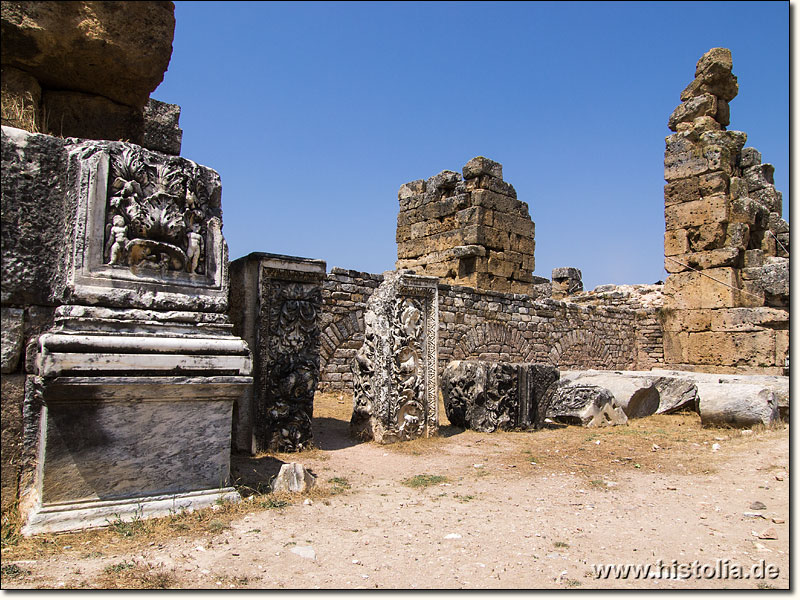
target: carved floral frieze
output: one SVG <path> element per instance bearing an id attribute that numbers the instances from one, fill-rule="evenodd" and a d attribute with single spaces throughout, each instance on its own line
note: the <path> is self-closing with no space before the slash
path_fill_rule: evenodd
<path id="1" fill-rule="evenodd" d="M 108 180 L 104 254 L 104 264 L 131 268 L 181 272 L 204 275 L 207 267 L 206 243 L 210 219 L 221 219 L 219 187 L 204 181 L 197 168 L 187 161 L 166 159 L 162 162 L 150 161 L 142 150 L 132 146 L 127 146 L 111 154 Z"/>

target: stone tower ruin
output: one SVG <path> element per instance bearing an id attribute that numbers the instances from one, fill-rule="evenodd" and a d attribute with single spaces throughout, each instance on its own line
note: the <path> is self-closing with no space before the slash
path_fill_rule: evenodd
<path id="1" fill-rule="evenodd" d="M 397 269 L 413 269 L 417 274 L 439 277 L 442 283 L 462 285 L 484 290 L 519 293 L 530 293 L 533 280 L 535 242 L 534 237 L 535 226 L 530 217 L 527 203 L 518 200 L 514 187 L 503 180 L 502 165 L 483 157 L 475 157 L 465 165 L 461 175 L 452 171 L 444 171 L 426 180 L 418 180 L 402 185 L 398 194 L 400 209 L 398 214 L 396 239 L 398 246 Z"/>
<path id="2" fill-rule="evenodd" d="M 782 374 L 788 365 L 789 325 L 789 226 L 781 217 L 782 197 L 773 184 L 773 165 L 763 164 L 756 148 L 744 147 L 747 137 L 743 132 L 725 130 L 730 122 L 729 102 L 738 94 L 738 80 L 732 73 L 732 59 L 729 49 L 713 48 L 698 61 L 694 79 L 680 95 L 682 103 L 670 115 L 668 126 L 675 133 L 666 138 L 665 165 L 665 267 L 669 274 L 665 284 L 663 317 L 665 362 L 672 367 L 703 371 Z"/>

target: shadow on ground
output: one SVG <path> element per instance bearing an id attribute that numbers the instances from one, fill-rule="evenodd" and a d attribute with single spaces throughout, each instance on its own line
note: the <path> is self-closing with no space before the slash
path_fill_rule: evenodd
<path id="1" fill-rule="evenodd" d="M 248 495 L 248 489 L 258 493 L 264 493 L 269 491 L 269 486 L 273 478 L 277 476 L 284 462 L 274 457 L 266 456 L 258 458 L 242 454 L 232 454 L 231 459 L 231 473 L 233 482 L 237 487 L 242 495 Z"/>
<path id="2" fill-rule="evenodd" d="M 330 417 L 315 417 L 312 422 L 314 447 L 319 449 L 328 451 L 337 450 L 354 446 L 364 442 L 351 437 L 349 431 L 350 422 L 348 421 Z"/>

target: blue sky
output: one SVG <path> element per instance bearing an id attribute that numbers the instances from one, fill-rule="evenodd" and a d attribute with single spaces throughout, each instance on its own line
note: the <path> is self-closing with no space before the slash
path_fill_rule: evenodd
<path id="1" fill-rule="evenodd" d="M 548 278 L 554 266 L 580 267 L 587 290 L 604 283 L 651 283 L 663 278 L 663 154 L 668 120 L 701 55 L 712 47 L 730 47 L 741 92 L 731 103 L 731 129 L 742 131 L 775 169 L 776 186 L 784 194 L 784 218 L 789 219 L 789 4 L 785 2 L 527 2 L 371 3 L 176 2 L 176 29 L 170 66 L 153 98 L 181 105 L 182 155 L 219 171 L 223 185 L 224 230 L 232 260 L 255 250 L 324 259 L 328 265 L 377 272 L 394 268 L 397 191 L 404 182 L 429 177 L 445 169 L 458 171 L 472 157 L 482 155 L 504 164 L 504 177 L 528 205 L 536 225 L 536 274 Z"/>

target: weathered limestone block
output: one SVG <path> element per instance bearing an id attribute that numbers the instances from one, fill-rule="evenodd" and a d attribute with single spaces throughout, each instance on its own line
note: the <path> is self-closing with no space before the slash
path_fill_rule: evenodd
<path id="1" fill-rule="evenodd" d="M 665 306 L 675 309 L 727 308 L 740 306 L 743 294 L 739 292 L 740 280 L 737 270 L 731 267 L 719 267 L 705 270 L 702 274 L 697 272 L 683 272 L 670 275 L 665 283 L 664 291 L 665 301 Z"/>
<path id="2" fill-rule="evenodd" d="M 754 191 L 766 188 L 774 185 L 774 165 L 764 163 L 755 165 L 744 169 L 743 174 L 749 191 Z"/>
<path id="3" fill-rule="evenodd" d="M 24 310 L 5 306 L 2 309 L 2 318 L 0 328 L 0 358 L 1 372 L 4 374 L 12 373 L 16 371 L 19 364 L 23 349 L 24 337 Z"/>
<path id="4" fill-rule="evenodd" d="M 730 50 L 725 48 L 712 48 L 700 58 L 697 64 L 694 79 L 681 94 L 681 100 L 685 101 L 697 96 L 708 93 L 729 102 L 738 94 L 738 84 L 736 76 L 732 74 L 732 59 Z"/>
<path id="5" fill-rule="evenodd" d="M 664 269 L 669 273 L 677 273 L 693 269 L 698 270 L 710 269 L 717 267 L 740 267 L 742 264 L 743 254 L 740 248 L 735 248 L 727 247 L 714 250 L 710 250 L 670 256 L 665 256 Z"/>
<path id="6" fill-rule="evenodd" d="M 182 131 L 179 126 L 179 119 L 181 110 L 180 106 L 166 103 L 150 98 L 145 106 L 143 115 L 144 123 L 144 128 L 142 145 L 149 149 L 173 155 L 180 155 L 182 136 Z"/>
<path id="7" fill-rule="evenodd" d="M 775 331 L 767 329 L 759 331 L 749 332 L 727 332 L 723 334 L 714 331 L 691 333 L 686 343 L 685 354 L 688 363 L 703 365 L 723 365 L 774 366 L 776 353 L 775 340 Z"/>
<path id="8" fill-rule="evenodd" d="M 666 137 L 666 147 L 664 163 L 665 169 L 664 177 L 669 182 L 701 175 L 710 171 L 708 161 L 703 154 L 702 147 L 697 141 L 688 137 L 686 133 L 678 133 Z"/>
<path id="9" fill-rule="evenodd" d="M 143 143 L 144 123 L 142 109 L 118 103 L 98 95 L 69 91 L 44 90 L 41 101 L 45 107 L 45 114 L 41 126 L 45 132 L 61 137 L 71 137 L 101 140 L 122 140 L 139 144 Z"/>
<path id="10" fill-rule="evenodd" d="M 12 509 L 18 498 L 19 488 L 19 480 L 21 473 L 23 457 L 23 422 L 22 409 L 24 396 L 25 374 L 8 374 L 4 373 L 0 381 L 0 420 L 2 424 L 1 444 L 2 466 L 0 470 L 1 484 L 1 491 L 0 498 L 3 511 Z"/>
<path id="11" fill-rule="evenodd" d="M 617 405 L 624 411 L 628 418 L 638 418 L 654 414 L 658 411 L 660 403 L 660 397 L 653 378 L 634 377 L 614 372 L 592 370 L 587 372 L 573 371 L 562 373 L 562 379 L 569 382 L 569 385 L 589 385 L 596 386 L 606 389 L 612 394 Z"/>
<path id="12" fill-rule="evenodd" d="M 554 389 L 548 406 L 547 417 L 556 421 L 588 427 L 601 427 L 627 424 L 628 418 L 622 408 L 618 406 L 612 393 L 608 390 L 599 386 L 565 382 Z"/>
<path id="13" fill-rule="evenodd" d="M 13 2 L 9 1 L 2 4 L 0 27 L 2 42 L 2 63 L 30 73 L 46 88 L 76 91 L 99 95 L 128 106 L 143 108 L 151 92 L 161 83 L 170 60 L 175 23 L 173 2 Z"/>
<path id="14" fill-rule="evenodd" d="M 758 424 L 771 425 L 778 419 L 779 415 L 777 398 L 773 391 L 765 387 L 750 384 L 716 383 L 698 382 L 699 409 L 702 425 L 707 426 L 729 426 L 744 427 Z"/>
<path id="15" fill-rule="evenodd" d="M 767 307 L 758 307 L 754 308 L 734 308 L 711 311 L 711 321 L 710 326 L 706 328 L 715 331 L 738 332 L 760 331 L 765 328 L 778 329 L 788 329 L 789 323 L 789 314 L 787 310 Z"/>
<path id="16" fill-rule="evenodd" d="M 738 223 L 733 224 L 724 222 L 708 224 L 699 227 L 687 229 L 687 236 L 690 248 L 689 252 L 701 252 L 711 250 L 719 249 L 724 246 L 735 246 L 740 247 L 737 243 L 732 244 L 727 242 L 730 240 L 745 240 L 746 234 L 750 232 L 748 226 Z M 746 246 L 746 242 L 740 246 L 742 247 Z"/>
<path id="17" fill-rule="evenodd" d="M 486 175 L 497 178 L 502 180 L 503 174 L 502 165 L 499 163 L 484 157 L 480 156 L 472 159 L 462 168 L 463 179 L 470 179 Z"/>
<path id="18" fill-rule="evenodd" d="M 703 199 L 670 205 L 665 208 L 666 231 L 691 227 L 697 227 L 712 224 L 724 223 L 728 221 L 731 207 L 729 199 L 723 195 L 704 197 Z"/>
<path id="19" fill-rule="evenodd" d="M 678 123 L 687 122 L 692 122 L 696 118 L 704 116 L 716 117 L 718 109 L 718 101 L 717 97 L 711 94 L 703 94 L 693 97 L 684 102 L 675 109 L 669 119 L 668 124 L 669 129 L 676 132 Z M 721 124 L 728 125 L 728 123 L 719 123 Z"/>
<path id="20" fill-rule="evenodd" d="M 579 269 L 572 267 L 562 267 L 553 269 L 552 274 L 552 295 L 553 299 L 559 300 L 576 293 L 583 291 L 582 274 Z"/>
<path id="21" fill-rule="evenodd" d="M 763 188 L 754 190 L 748 192 L 749 197 L 766 207 L 770 213 L 776 213 L 776 217 L 780 217 L 782 213 L 782 206 L 783 202 L 782 193 L 776 190 L 775 185 L 768 185 Z"/>
<path id="22" fill-rule="evenodd" d="M 370 297 L 364 317 L 365 327 L 364 342 L 352 363 L 354 382 L 354 406 L 351 421 L 351 433 L 357 438 L 385 443 L 436 435 L 438 428 L 437 342 L 438 338 L 438 291 L 436 278 L 419 276 L 401 272 L 385 272 L 383 282 Z"/>
<path id="23" fill-rule="evenodd" d="M 690 201 L 698 199 L 701 194 L 699 184 L 701 177 L 689 177 L 684 179 L 680 179 L 666 183 L 664 189 L 665 204 L 668 205 Z"/>
<path id="24" fill-rule="evenodd" d="M 677 229 L 675 230 L 669 230 L 665 231 L 665 239 L 664 244 L 666 257 L 676 256 L 682 254 L 687 254 L 690 250 L 689 239 L 688 234 L 686 229 Z"/>
<path id="25" fill-rule="evenodd" d="M 309 490 L 315 486 L 316 478 L 312 473 L 301 464 L 293 462 L 282 465 L 278 474 L 271 484 L 271 488 L 273 492 L 280 492 L 301 493 Z"/>
<path id="26" fill-rule="evenodd" d="M 547 411 L 548 388 L 558 380 L 558 371 L 553 367 L 538 364 L 477 361 L 451 361 L 442 373 L 442 393 L 448 418 L 453 425 L 484 432 L 530 427 L 541 428 Z"/>
<path id="27" fill-rule="evenodd" d="M 322 286 L 326 269 L 325 261 L 262 253 L 252 253 L 231 263 L 231 316 L 235 326 L 235 332 L 245 340 L 254 353 L 254 385 L 251 393 L 239 398 L 234 413 L 234 444 L 239 450 L 250 453 L 298 451 L 309 446 L 312 441 L 313 400 L 319 378 L 320 316 L 322 305 Z"/>
<path id="28" fill-rule="evenodd" d="M 68 154 L 65 149 L 65 140 L 45 135 L 33 134 L 19 129 L 2 126 L 2 205 L 0 235 L 2 239 L 2 259 L 0 263 L 2 286 L 0 293 L 4 305 L 10 304 L 20 306 L 32 304 L 44 305 L 53 304 L 59 296 L 65 279 L 63 264 L 67 250 L 63 238 L 63 231 L 72 227 L 75 212 L 70 208 L 67 190 L 67 174 Z"/>

